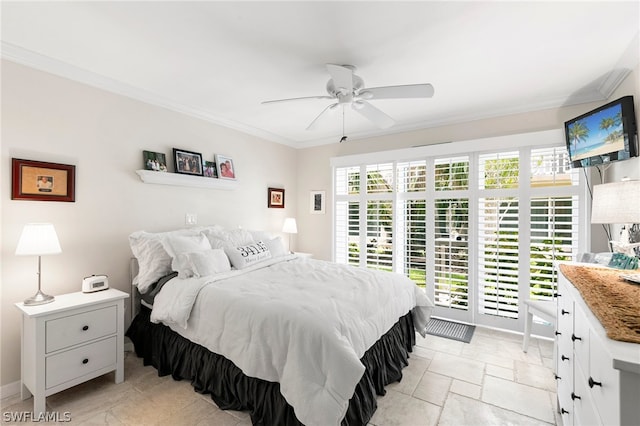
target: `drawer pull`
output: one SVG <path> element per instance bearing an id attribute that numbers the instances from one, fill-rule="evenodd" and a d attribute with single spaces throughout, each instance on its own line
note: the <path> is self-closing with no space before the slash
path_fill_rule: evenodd
<path id="1" fill-rule="evenodd" d="M 579 399 L 581 400 L 581 397 L 577 396 L 573 391 L 571 394 L 571 396 L 572 400 Z"/>
<path id="2" fill-rule="evenodd" d="M 563 408 L 561 408 L 561 414 L 569 414 L 569 411 L 568 411 Z"/>
<path id="3" fill-rule="evenodd" d="M 575 334 L 572 334 L 571 338 L 573 342 L 574 341 L 575 343 L 575 340 L 578 340 L 582 341 L 582 338 L 575 336 Z"/>
<path id="4" fill-rule="evenodd" d="M 88 358 L 86 358 L 82 360 L 82 364 L 87 364 L 89 362 Z"/>
<path id="5" fill-rule="evenodd" d="M 570 358 L 563 355 L 561 357 L 562 362 L 563 361 L 570 360 Z"/>
<path id="6" fill-rule="evenodd" d="M 87 331 L 89 328 L 89 326 L 87 325 L 83 326 L 82 329 L 83 331 Z"/>
<path id="7" fill-rule="evenodd" d="M 556 336 L 561 335 L 562 335 L 562 333 L 558 331 L 556 331 L 554 332 Z"/>
<path id="8" fill-rule="evenodd" d="M 561 380 L 561 377 L 556 374 L 554 374 L 556 380 Z"/>
<path id="9" fill-rule="evenodd" d="M 570 314 L 570 311 L 567 311 L 563 309 L 561 311 L 562 316 L 563 315 L 568 314 L 566 315 Z"/>
<path id="10" fill-rule="evenodd" d="M 592 377 L 589 377 L 588 383 L 590 388 L 593 388 L 594 386 L 598 386 L 602 387 L 602 384 L 603 383 L 594 381 Z"/>

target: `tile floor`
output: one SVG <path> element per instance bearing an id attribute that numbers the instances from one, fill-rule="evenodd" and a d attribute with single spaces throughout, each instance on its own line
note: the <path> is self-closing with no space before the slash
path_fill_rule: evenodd
<path id="1" fill-rule="evenodd" d="M 555 411 L 555 382 L 551 371 L 553 344 L 549 341 L 532 339 L 528 353 L 521 351 L 521 336 L 477 327 L 471 343 L 467 344 L 433 336 L 419 337 L 402 381 L 388 386 L 386 396 L 378 398 L 378 409 L 370 422 L 371 426 L 473 425 L 538 425 L 561 424 Z M 174 381 L 170 376 L 158 377 L 154 367 L 143 367 L 141 359 L 128 352 L 125 358 L 125 382 L 115 386 L 112 373 L 46 398 L 48 409 L 59 413 L 70 412 L 71 424 L 94 425 L 190 425 L 243 426 L 252 424 L 247 413 L 219 410 L 208 396 L 196 393 L 187 381 Z M 32 400 L 20 401 L 19 395 L 2 399 L 2 413 L 32 411 Z"/>

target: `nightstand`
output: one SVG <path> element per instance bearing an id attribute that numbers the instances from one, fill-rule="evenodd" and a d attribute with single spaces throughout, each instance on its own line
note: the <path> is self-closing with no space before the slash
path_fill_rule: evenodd
<path id="1" fill-rule="evenodd" d="M 34 395 L 34 414 L 46 412 L 46 397 L 104 374 L 115 370 L 115 383 L 121 383 L 124 379 L 124 300 L 130 295 L 115 289 L 109 289 L 92 293 L 79 292 L 56 296 L 54 302 L 43 305 L 26 306 L 22 303 L 14 304 L 22 313 L 21 368 L 21 393 L 22 401 Z"/>

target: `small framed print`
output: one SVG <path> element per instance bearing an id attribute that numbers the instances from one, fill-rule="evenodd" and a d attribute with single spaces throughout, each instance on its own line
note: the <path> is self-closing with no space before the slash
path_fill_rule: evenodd
<path id="1" fill-rule="evenodd" d="M 71 202 L 75 202 L 75 166 L 61 164 L 27 160 L 12 158 L 12 200 L 19 200 L 50 201 Z"/>
<path id="2" fill-rule="evenodd" d="M 236 173 L 233 162 L 232 158 L 222 155 L 216 155 L 215 158 L 217 168 L 217 172 L 219 178 L 226 179 L 236 179 Z"/>
<path id="3" fill-rule="evenodd" d="M 268 188 L 268 208 L 285 208 L 285 190 L 278 188 Z"/>
<path id="4" fill-rule="evenodd" d="M 325 214 L 325 191 L 311 191 L 310 196 L 310 214 Z"/>
<path id="5" fill-rule="evenodd" d="M 173 148 L 175 167 L 175 172 L 181 174 L 186 174 L 190 175 L 203 176 L 203 168 L 202 155 L 198 153 L 179 149 Z"/>
<path id="6" fill-rule="evenodd" d="M 204 163 L 204 176 L 207 177 L 214 178 L 218 178 L 217 168 L 216 167 L 216 162 L 206 161 Z"/>
<path id="7" fill-rule="evenodd" d="M 166 156 L 164 153 L 160 153 L 148 151 L 143 151 L 143 155 L 144 169 L 154 171 L 167 172 L 168 170 L 166 164 Z"/>

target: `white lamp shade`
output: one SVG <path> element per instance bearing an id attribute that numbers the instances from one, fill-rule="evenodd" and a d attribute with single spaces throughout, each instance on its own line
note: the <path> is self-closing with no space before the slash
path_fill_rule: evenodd
<path id="1" fill-rule="evenodd" d="M 286 233 L 295 234 L 297 233 L 297 228 L 296 219 L 294 218 L 285 218 L 284 224 L 283 225 L 282 232 Z"/>
<path id="2" fill-rule="evenodd" d="M 55 229 L 52 223 L 28 223 L 24 227 L 18 243 L 15 254 L 18 255 L 45 255 L 61 253 L 61 249 Z"/>
<path id="3" fill-rule="evenodd" d="M 602 224 L 631 224 L 640 223 L 640 180 L 629 181 L 625 181 L 598 185 L 594 186 L 591 223 Z"/>

